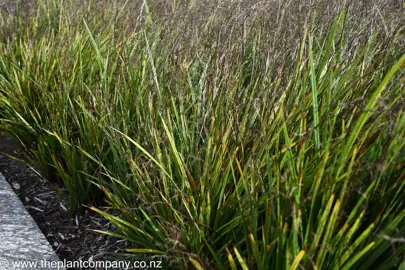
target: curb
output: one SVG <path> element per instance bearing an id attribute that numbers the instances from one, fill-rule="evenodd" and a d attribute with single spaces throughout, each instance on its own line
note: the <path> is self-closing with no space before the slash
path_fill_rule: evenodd
<path id="1" fill-rule="evenodd" d="M 33 219 L 24 207 L 22 203 L 8 183 L 3 175 L 0 173 L 0 260 L 0 270 L 5 269 L 55 269 L 52 265 L 60 261 L 49 243 Z"/>

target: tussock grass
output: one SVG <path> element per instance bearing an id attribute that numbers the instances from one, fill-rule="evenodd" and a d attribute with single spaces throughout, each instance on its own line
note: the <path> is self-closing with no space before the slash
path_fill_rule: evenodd
<path id="1" fill-rule="evenodd" d="M 48 180 L 64 182 L 72 213 L 86 204 L 116 225 L 117 232 L 104 232 L 130 241 L 135 247 L 127 252 L 149 253 L 165 257 L 172 267 L 206 269 L 295 269 L 299 268 L 340 269 L 398 268 L 403 261 L 405 246 L 401 240 L 405 233 L 404 182 L 405 177 L 404 48 L 404 7 L 399 1 L 343 1 L 333 4 L 328 1 L 124 1 L 56 1 L 41 1 L 22 15 L 2 13 L 0 64 L 0 127 L 16 139 L 25 151 L 28 159 Z M 103 208 L 104 202 L 118 214 L 114 216 Z"/>

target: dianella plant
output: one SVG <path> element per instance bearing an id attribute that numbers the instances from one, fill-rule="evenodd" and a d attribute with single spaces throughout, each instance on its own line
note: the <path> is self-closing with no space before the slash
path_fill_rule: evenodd
<path id="1" fill-rule="evenodd" d="M 28 162 L 50 181 L 59 183 L 73 213 L 89 207 L 114 224 L 116 230 L 99 232 L 127 240 L 134 247 L 123 252 L 132 254 L 143 253 L 164 258 L 168 268 L 201 269 L 395 269 L 405 266 L 405 30 L 405 5 L 399 1 L 329 1 L 319 0 L 261 1 L 257 0 L 183 1 L 48 1 L 42 0 L 27 6 L 19 6 L 16 12 L 1 12 L 0 49 L 0 128 L 14 138 L 24 150 Z"/>

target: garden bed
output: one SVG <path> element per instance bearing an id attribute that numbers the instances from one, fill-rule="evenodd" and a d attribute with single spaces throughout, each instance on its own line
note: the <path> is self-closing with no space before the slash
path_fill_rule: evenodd
<path id="1" fill-rule="evenodd" d="M 405 51 L 404 6 L 396 0 L 356 1 L 297 0 L 289 1 L 120 1 L 79 1 L 41 0 L 37 6 L 16 9 L 15 14 L 1 12 L 0 45 L 0 128 L 8 133 L 24 152 L 27 162 L 37 170 L 2 157 L 2 169 L 60 256 L 75 260 L 105 259 L 130 247 L 132 253 L 162 256 L 175 266 L 188 269 L 347 269 L 398 268 L 404 265 L 405 208 L 403 204 L 405 187 L 405 112 L 403 108 Z M 4 151 L 22 160 L 22 155 L 8 138 L 2 136 Z M 113 235 L 131 243 L 109 238 L 104 235 Z M 91 228 L 105 234 L 93 234 Z"/>
<path id="2" fill-rule="evenodd" d="M 69 216 L 68 210 L 63 200 L 59 195 L 59 187 L 45 180 L 31 167 L 24 163 L 22 154 L 14 142 L 6 135 L 0 131 L 0 170 L 12 187 L 28 211 L 34 219 L 61 260 L 75 261 L 102 260 L 110 260 L 118 258 L 117 252 L 122 253 L 124 249 L 127 245 L 125 241 L 121 240 L 97 233 L 92 231 L 92 229 L 111 230 L 111 224 L 90 210 L 86 210 L 73 216 Z"/>

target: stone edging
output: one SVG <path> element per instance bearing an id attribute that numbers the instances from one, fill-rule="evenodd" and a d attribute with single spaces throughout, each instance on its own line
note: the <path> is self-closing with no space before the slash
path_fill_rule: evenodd
<path id="1" fill-rule="evenodd" d="M 0 270 L 5 269 L 52 269 L 49 263 L 59 261 L 59 259 L 33 219 L 26 210 L 20 200 L 14 192 L 2 174 L 0 172 Z M 32 262 L 37 263 L 36 267 L 17 267 L 22 262 L 28 263 Z"/>

